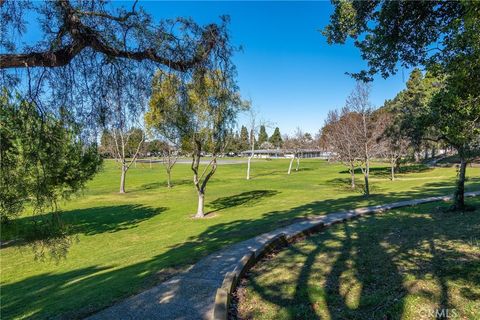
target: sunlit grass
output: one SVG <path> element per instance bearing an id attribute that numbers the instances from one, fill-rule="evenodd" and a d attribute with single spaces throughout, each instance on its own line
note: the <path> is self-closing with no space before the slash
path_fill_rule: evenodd
<path id="1" fill-rule="evenodd" d="M 480 246 L 476 239 L 480 234 L 480 209 L 474 212 L 460 213 L 445 212 L 446 204 L 437 203 L 396 210 L 334 226 L 295 244 L 260 262 L 253 268 L 238 291 L 239 302 L 238 313 L 241 319 L 312 319 L 435 319 L 440 315 L 449 319 L 480 319 Z M 474 204 L 480 208 L 480 200 L 474 200 Z"/>
<path id="2" fill-rule="evenodd" d="M 204 256 L 225 246 L 290 223 L 294 218 L 403 199 L 451 193 L 456 173 L 455 168 L 426 169 L 400 175 L 395 183 L 388 180 L 388 168 L 372 172 L 372 196 L 367 199 L 359 191 L 348 189 L 348 174 L 343 166 L 320 160 L 303 160 L 300 171 L 287 175 L 288 160 L 255 161 L 250 182 L 245 180 L 246 164 L 220 165 L 207 189 L 206 198 L 207 212 L 212 212 L 204 220 L 192 219 L 197 201 L 189 164 L 178 164 L 173 171 L 173 189 L 166 188 L 166 175 L 162 165 L 139 164 L 127 173 L 126 195 L 118 194 L 120 174 L 118 167 L 112 162 L 106 162 L 104 170 L 90 183 L 83 194 L 61 205 L 64 220 L 71 224 L 71 233 L 79 239 L 73 243 L 66 258 L 57 264 L 53 261 L 35 262 L 30 247 L 21 243 L 1 249 L 1 305 L 2 319 L 27 317 L 48 318 L 53 316 L 76 317 L 86 315 L 151 286 Z M 21 238 L 29 220 L 20 217 L 16 224 L 2 228 L 2 241 Z M 468 190 L 480 189 L 480 168 L 468 168 Z M 353 295 L 351 304 L 356 305 Z M 361 178 L 357 174 L 358 181 L 361 185 Z"/>

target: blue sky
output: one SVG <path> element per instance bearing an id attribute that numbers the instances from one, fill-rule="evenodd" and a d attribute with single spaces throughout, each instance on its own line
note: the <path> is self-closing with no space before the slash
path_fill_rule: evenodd
<path id="1" fill-rule="evenodd" d="M 237 67 L 239 84 L 243 98 L 252 100 L 254 108 L 259 112 L 259 118 L 271 124 L 267 130 L 271 135 L 274 126 L 278 126 L 282 133 L 293 133 L 298 126 L 304 131 L 314 134 L 323 126 L 328 110 L 343 107 L 346 98 L 354 86 L 354 80 L 344 73 L 362 70 L 367 64 L 361 59 L 360 52 L 351 44 L 329 46 L 320 31 L 328 24 L 333 8 L 329 1 L 311 2 L 262 2 L 246 1 L 242 2 L 226 1 L 222 2 L 152 1 L 140 1 L 139 4 L 157 20 L 176 17 L 191 17 L 201 25 L 219 21 L 219 16 L 227 14 L 231 17 L 230 29 L 232 41 L 234 45 L 243 47 L 243 51 L 236 53 L 233 60 Z M 377 77 L 373 83 L 371 100 L 376 107 L 381 106 L 385 99 L 393 98 L 403 87 L 409 71 L 400 69 L 398 74 L 387 79 Z M 116 7 L 123 5 L 130 8 L 133 2 L 117 1 L 111 4 Z M 239 125 L 248 124 L 247 115 L 240 115 Z M 36 38 L 34 31 L 29 37 Z"/>
<path id="2" fill-rule="evenodd" d="M 260 118 L 279 126 L 282 133 L 293 133 L 297 126 L 308 132 L 315 133 L 322 127 L 328 110 L 341 107 L 354 85 L 354 80 L 344 73 L 358 71 L 367 65 L 360 57 L 360 52 L 351 44 L 329 46 L 319 31 L 327 24 L 333 8 L 330 2 L 150 2 L 142 2 L 143 7 L 156 18 L 182 16 L 192 17 L 199 23 L 204 24 L 218 20 L 219 15 L 228 14 L 231 18 L 230 30 L 234 44 L 243 46 L 243 52 L 236 53 L 234 60 L 238 70 L 238 81 L 243 97 L 251 99 L 255 108 L 260 111 Z M 404 87 L 404 79 L 408 78 L 408 72 L 400 70 L 399 74 L 385 80 L 378 76 L 373 83 L 371 99 L 375 106 L 381 106 L 385 99 L 391 98 Z M 246 116 L 240 116 L 239 124 L 246 123 Z M 273 128 L 266 131 L 273 132 Z"/>

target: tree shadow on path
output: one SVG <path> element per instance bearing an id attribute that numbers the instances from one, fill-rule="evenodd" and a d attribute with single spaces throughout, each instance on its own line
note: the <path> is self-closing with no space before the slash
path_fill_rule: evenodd
<path id="1" fill-rule="evenodd" d="M 464 312 L 458 296 L 454 298 L 450 293 L 460 285 L 467 284 L 475 289 L 480 287 L 479 257 L 462 251 L 457 244 L 469 242 L 468 234 L 480 234 L 480 219 L 477 211 L 464 216 L 442 213 L 431 204 L 418 214 L 418 208 L 407 208 L 400 211 L 366 217 L 325 230 L 319 234 L 287 248 L 286 252 L 262 262 L 252 271 L 252 276 L 248 278 L 247 285 L 265 301 L 278 306 L 281 319 L 417 319 L 427 312 L 434 313 L 438 310 L 437 319 L 446 319 L 448 315 L 446 310 Z M 469 287 L 465 285 L 459 290 L 464 299 L 470 299 L 472 303 L 477 295 Z M 256 318 L 258 310 L 254 306 L 245 317 Z M 285 280 L 280 272 L 291 275 L 295 281 Z M 303 258 L 301 267 L 298 267 L 299 257 Z M 466 319 L 474 314 L 462 314 Z"/>

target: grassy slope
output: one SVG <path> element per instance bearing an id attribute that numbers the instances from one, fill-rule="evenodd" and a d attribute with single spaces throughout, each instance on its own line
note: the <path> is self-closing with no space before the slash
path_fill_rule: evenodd
<path id="1" fill-rule="evenodd" d="M 56 315 L 80 316 L 99 309 L 161 281 L 167 274 L 196 261 L 203 256 L 224 246 L 273 229 L 293 218 L 370 204 L 450 192 L 455 174 L 453 167 L 403 174 L 398 181 L 392 182 L 387 179 L 388 171 L 378 171 L 372 176 L 373 196 L 366 200 L 358 191 L 352 191 L 345 187 L 343 179 L 349 178 L 341 165 L 334 165 L 318 160 L 303 161 L 301 171 L 286 175 L 288 160 L 259 161 L 253 165 L 253 181 L 244 181 L 246 164 L 220 166 L 212 181 L 208 185 L 206 199 L 208 209 L 214 212 L 205 220 L 192 220 L 191 215 L 196 210 L 196 196 L 191 180 L 191 172 L 188 164 L 177 165 L 173 173 L 175 188 L 167 190 L 163 167 L 157 163 L 151 170 L 147 164 L 132 168 L 127 177 L 127 195 L 118 194 L 119 169 L 112 163 L 107 161 L 104 171 L 91 182 L 82 196 L 62 205 L 65 220 L 72 222 L 72 233 L 78 236 L 78 243 L 73 244 L 66 259 L 57 264 L 53 262 L 34 262 L 30 248 L 9 247 L 1 249 L 2 273 L 1 308 L 3 318 L 39 317 L 44 318 Z M 470 189 L 479 189 L 480 181 L 476 178 L 469 182 Z M 480 169 L 475 168 L 468 171 L 469 177 L 480 177 Z M 3 241 L 12 235 L 12 230 L 2 229 Z M 20 219 L 19 226 L 26 222 Z"/>
<path id="2" fill-rule="evenodd" d="M 445 317 L 448 309 L 450 319 L 480 319 L 480 210 L 462 214 L 445 212 L 437 209 L 438 203 L 393 211 L 334 226 L 317 235 L 289 247 L 259 264 L 253 269 L 238 291 L 239 303 L 239 316 L 243 319 L 313 319 L 435 319 L 435 309 Z M 475 204 L 480 207 L 480 200 L 476 200 Z"/>

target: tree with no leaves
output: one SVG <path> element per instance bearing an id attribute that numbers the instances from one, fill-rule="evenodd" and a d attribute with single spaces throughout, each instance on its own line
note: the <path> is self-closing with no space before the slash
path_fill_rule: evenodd
<path id="1" fill-rule="evenodd" d="M 378 129 L 383 132 L 379 137 L 377 142 L 378 144 L 378 152 L 381 157 L 388 160 L 390 164 L 390 178 L 393 182 L 395 179 L 395 171 L 399 166 L 399 162 L 401 158 L 406 156 L 410 147 L 410 140 L 404 135 L 402 133 L 399 126 L 395 121 L 395 116 L 391 110 L 379 109 L 375 114 Z"/>
<path id="2" fill-rule="evenodd" d="M 320 141 L 325 148 L 332 152 L 332 156 L 337 160 L 347 166 L 350 174 L 350 185 L 353 190 L 355 187 L 355 168 L 359 166 L 361 162 L 361 157 L 359 151 L 358 144 L 356 140 L 356 136 L 352 135 L 353 130 L 356 126 L 358 116 L 345 107 L 340 110 L 342 111 L 334 110 L 329 112 L 324 126 L 322 129 Z"/>
<path id="3" fill-rule="evenodd" d="M 257 120 L 258 113 L 252 108 L 250 108 L 249 113 L 250 129 L 250 133 L 249 146 L 251 151 L 250 155 L 247 160 L 247 165 L 246 180 L 250 180 L 251 164 L 251 162 L 254 156 L 255 152 L 255 147 L 256 141 L 255 137 L 257 133 L 258 129 L 258 122 L 257 124 L 258 118 Z"/>
<path id="4" fill-rule="evenodd" d="M 370 162 L 373 156 L 377 155 L 379 146 L 377 141 L 383 132 L 375 118 L 374 110 L 369 99 L 371 89 L 369 84 L 361 81 L 357 81 L 355 88 L 348 97 L 346 103 L 346 107 L 348 111 L 354 114 L 351 131 L 348 135 L 356 142 L 358 149 L 357 154 L 361 163 L 360 167 L 364 178 L 364 192 L 367 197 L 370 193 L 369 177 L 370 173 Z"/>
<path id="5" fill-rule="evenodd" d="M 283 142 L 283 147 L 286 152 L 292 152 L 293 156 L 290 161 L 287 173 L 290 176 L 293 163 L 296 159 L 297 165 L 294 171 L 298 171 L 300 166 L 301 149 L 308 148 L 311 144 L 312 140 L 310 135 L 308 133 L 304 133 L 298 126 L 293 137 L 287 136 L 289 135 L 284 135 Z"/>
<path id="6" fill-rule="evenodd" d="M 125 191 L 126 175 L 132 164 L 136 162 L 142 147 L 145 140 L 145 132 L 141 129 L 144 125 L 139 120 L 141 114 L 145 108 L 146 103 L 145 89 L 138 84 L 143 76 L 128 71 L 128 65 L 119 63 L 115 67 L 115 71 L 107 77 L 111 84 L 105 91 L 104 99 L 109 105 L 110 112 L 109 117 L 103 120 L 107 135 L 105 141 L 111 154 L 120 165 L 121 169 L 120 185 L 119 192 L 123 194 Z"/>
<path id="7" fill-rule="evenodd" d="M 125 193 L 126 177 L 128 171 L 132 165 L 137 159 L 141 150 L 141 148 L 145 140 L 145 134 L 141 129 L 124 125 L 117 124 L 117 126 L 112 126 L 109 130 L 105 130 L 102 137 L 103 146 L 108 152 L 120 165 L 121 172 L 119 193 Z"/>
<path id="8" fill-rule="evenodd" d="M 250 155 L 247 160 L 247 170 L 246 179 L 250 181 L 251 173 L 251 162 L 255 154 L 255 150 L 257 146 L 268 149 L 268 145 L 272 145 L 268 141 L 263 138 L 268 137 L 264 128 L 269 125 L 267 121 L 258 119 L 258 112 L 251 108 L 251 102 L 249 102 L 249 112 L 250 132 L 249 147 L 250 151 Z M 263 136 L 262 140 L 264 140 L 261 144 L 260 141 L 261 136 Z M 259 138 L 260 139 L 256 140 L 257 133 Z M 263 130 L 264 134 L 261 134 Z"/>
<path id="9" fill-rule="evenodd" d="M 171 173 L 178 159 L 179 153 L 178 147 L 167 142 L 164 142 L 163 145 L 161 153 L 162 157 L 162 164 L 163 164 L 167 174 L 167 186 L 168 188 L 172 188 L 171 176 Z"/>

